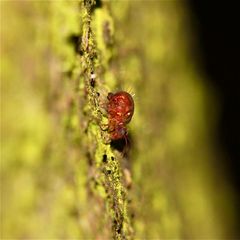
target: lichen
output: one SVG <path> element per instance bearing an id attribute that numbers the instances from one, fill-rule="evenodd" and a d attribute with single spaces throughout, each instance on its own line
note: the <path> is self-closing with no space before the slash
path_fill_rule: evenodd
<path id="1" fill-rule="evenodd" d="M 101 110 L 99 94 L 95 88 L 96 84 L 98 89 L 103 95 L 101 98 L 107 100 L 106 95 L 104 96 L 104 90 L 100 89 L 106 89 L 105 92 L 110 88 L 104 78 L 111 72 L 110 61 L 113 56 L 113 21 L 105 4 L 98 9 L 94 9 L 94 2 L 83 1 L 81 10 L 82 12 L 82 33 L 81 48 L 83 54 L 81 58 L 82 74 L 81 81 L 84 81 L 84 86 L 86 93 L 86 100 L 84 104 L 87 109 L 86 116 L 88 124 L 86 129 L 89 146 L 86 150 L 91 157 L 92 161 L 89 170 L 92 174 L 89 185 L 90 187 L 89 191 L 93 193 L 93 197 L 99 200 L 99 196 L 105 206 L 102 210 L 101 214 L 105 220 L 105 216 L 109 216 L 106 224 L 110 224 L 112 231 L 111 235 L 116 239 L 132 238 L 133 234 L 133 230 L 128 216 L 127 197 L 127 191 L 123 183 L 122 170 L 120 162 L 122 157 L 117 156 L 110 146 L 109 142 L 107 143 L 104 137 L 107 135 L 106 130 L 103 130 L 101 126 L 107 119 L 105 115 Z M 103 162 L 103 155 L 105 159 Z"/>

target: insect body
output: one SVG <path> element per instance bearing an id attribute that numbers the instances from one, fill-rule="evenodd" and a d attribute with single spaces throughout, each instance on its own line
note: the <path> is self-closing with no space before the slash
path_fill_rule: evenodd
<path id="1" fill-rule="evenodd" d="M 127 134 L 127 130 L 126 125 L 130 122 L 134 112 L 134 102 L 132 96 L 128 93 L 124 91 L 120 91 L 114 94 L 109 92 L 108 96 L 108 100 L 107 109 L 109 120 L 109 130 L 110 136 L 112 140 L 117 140 L 123 138 L 127 139 L 126 138 Z"/>

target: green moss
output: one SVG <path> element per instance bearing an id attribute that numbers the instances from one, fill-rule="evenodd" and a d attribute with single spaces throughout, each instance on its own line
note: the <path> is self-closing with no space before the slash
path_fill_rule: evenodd
<path id="1" fill-rule="evenodd" d="M 93 162 L 93 166 L 90 166 L 90 171 L 93 172 L 92 180 L 90 180 L 90 191 L 94 193 L 94 197 L 97 199 L 101 198 L 107 208 L 101 213 L 106 221 L 111 223 L 112 227 L 112 235 L 116 238 L 120 238 L 124 236 L 130 236 L 132 233 L 128 230 L 132 228 L 128 219 L 126 191 L 122 181 L 121 167 L 119 163 L 121 159 L 116 157 L 110 146 L 106 141 L 107 132 L 102 130 L 101 126 L 107 123 L 107 118 L 101 110 L 99 99 L 96 89 L 90 84 L 92 74 L 98 75 L 95 79 L 98 89 L 109 89 L 110 82 L 106 76 L 110 71 L 109 64 L 113 54 L 113 44 L 112 40 L 114 32 L 112 19 L 109 14 L 108 10 L 104 6 L 91 12 L 89 6 L 82 4 L 82 38 L 81 48 L 83 51 L 83 55 L 81 59 L 81 64 L 84 68 L 83 76 L 84 82 L 84 87 L 87 92 L 87 100 L 84 107 L 88 123 L 87 130 L 87 135 L 89 146 L 86 150 L 88 151 Z M 104 163 L 103 159 L 103 155 L 107 155 Z M 99 220 L 98 225 L 102 225 L 101 220 Z M 100 80 L 104 77 L 105 81 Z"/>
<path id="2" fill-rule="evenodd" d="M 203 76 L 193 64 L 195 57 L 189 54 L 189 43 L 187 39 L 191 34 L 188 29 L 187 9 L 182 1 L 73 1 L 62 0 L 49 2 L 41 1 L 29 1 L 25 3 L 14 1 L 1 1 L 1 19 L 3 23 L 1 27 L 1 77 L 2 81 L 1 108 L 2 117 L 1 122 L 1 188 L 2 198 L 1 219 L 1 238 L 24 239 L 29 238 L 56 239 L 90 239 L 197 238 L 230 238 L 226 233 L 232 224 L 235 213 L 233 195 L 222 174 L 217 174 L 210 136 L 214 130 L 213 120 L 209 118 L 209 105 L 216 109 L 215 99 L 211 97 L 202 80 Z M 107 128 L 108 120 L 105 107 L 108 93 L 122 89 L 135 93 L 135 112 L 129 128 L 129 143 L 123 154 L 110 146 Z M 220 184 L 222 188 L 215 188 Z"/>

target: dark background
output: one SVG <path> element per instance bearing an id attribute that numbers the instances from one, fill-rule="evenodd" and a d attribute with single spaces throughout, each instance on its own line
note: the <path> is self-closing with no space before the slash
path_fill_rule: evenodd
<path id="1" fill-rule="evenodd" d="M 240 106 L 239 82 L 240 78 L 239 43 L 239 12 L 237 12 L 238 7 L 232 2 L 228 2 L 224 1 L 223 3 L 218 2 L 213 5 L 199 1 L 189 1 L 190 10 L 195 21 L 194 30 L 197 35 L 197 46 L 199 50 L 202 67 L 207 76 L 208 80 L 215 90 L 219 98 L 220 104 L 220 116 L 218 121 L 216 134 L 214 137 L 216 143 L 220 148 L 224 155 L 220 163 L 224 169 L 225 176 L 233 188 L 237 199 L 236 204 L 237 215 L 240 216 L 240 210 L 239 206 L 240 198 L 240 129 L 240 116 L 239 112 Z M 240 222 L 239 216 L 236 220 L 236 234 Z"/>

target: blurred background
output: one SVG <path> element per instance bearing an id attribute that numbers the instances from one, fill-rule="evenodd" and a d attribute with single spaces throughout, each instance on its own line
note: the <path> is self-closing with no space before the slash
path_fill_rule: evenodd
<path id="1" fill-rule="evenodd" d="M 210 6 L 196 1 L 160 1 L 122 1 L 106 2 L 98 1 L 93 14 L 93 27 L 98 38 L 98 23 L 102 16 L 101 8 L 109 11 L 114 27 L 114 44 L 110 46 L 109 55 L 114 55 L 110 69 L 105 74 L 106 83 L 111 87 L 111 79 L 115 79 L 119 88 L 133 90 L 136 96 L 135 114 L 130 126 L 131 146 L 130 163 L 133 186 L 129 193 L 132 201 L 134 230 L 137 239 L 169 239 L 173 238 L 190 239 L 236 239 L 240 237 L 238 229 L 240 208 L 239 175 L 240 144 L 239 117 L 239 90 L 237 82 L 239 78 L 239 62 L 237 52 L 239 42 L 236 35 L 237 23 L 236 7 L 227 4 Z M 87 239 L 96 237 L 89 220 L 89 213 L 94 206 L 89 205 L 86 186 L 88 165 L 84 151 L 79 143 L 82 138 L 79 130 L 77 110 L 71 106 L 75 88 L 71 80 L 71 70 L 76 60 L 74 44 L 81 33 L 81 13 L 78 1 L 0 1 L 1 19 L 0 23 L 1 37 L 0 41 L 1 65 L 1 239 L 31 239 L 36 238 L 49 239 L 66 238 Z"/>

